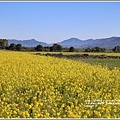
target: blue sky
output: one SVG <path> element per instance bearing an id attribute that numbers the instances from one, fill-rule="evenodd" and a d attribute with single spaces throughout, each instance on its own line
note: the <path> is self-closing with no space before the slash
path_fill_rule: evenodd
<path id="1" fill-rule="evenodd" d="M 15 39 L 23 40 L 27 39 L 31 39 L 33 38 L 39 41 L 47 42 L 48 43 L 59 42 L 66 39 L 73 37 L 75 37 L 83 40 L 87 39 L 91 39 L 104 38 L 114 36 L 120 36 L 120 2 L 0 2 L 0 38 Z"/>

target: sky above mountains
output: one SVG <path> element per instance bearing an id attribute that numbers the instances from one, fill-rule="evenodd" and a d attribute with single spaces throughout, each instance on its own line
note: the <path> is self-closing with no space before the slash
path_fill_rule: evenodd
<path id="1" fill-rule="evenodd" d="M 67 39 L 73 37 L 79 38 L 83 40 L 86 39 L 91 39 L 104 38 L 114 36 L 120 36 L 120 2 L 0 2 L 0 38 L 15 39 L 19 39 L 23 40 L 28 39 L 32 39 L 32 38 L 49 43 L 59 42 L 59 41 Z"/>

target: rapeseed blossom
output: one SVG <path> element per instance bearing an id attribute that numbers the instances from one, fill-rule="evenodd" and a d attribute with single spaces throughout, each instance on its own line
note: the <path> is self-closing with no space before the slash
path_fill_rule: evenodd
<path id="1" fill-rule="evenodd" d="M 6 52 L 0 51 L 0 110 L 0 118 L 120 118 L 120 104 L 96 104 L 98 105 L 91 104 L 87 106 L 85 100 L 120 100 L 120 69 L 116 68 L 110 71 L 107 67 L 103 67 L 100 65 L 92 65 L 85 63 L 81 61 L 75 61 L 66 59 L 47 57 L 49 56 L 38 56 L 31 53 L 15 52 Z"/>

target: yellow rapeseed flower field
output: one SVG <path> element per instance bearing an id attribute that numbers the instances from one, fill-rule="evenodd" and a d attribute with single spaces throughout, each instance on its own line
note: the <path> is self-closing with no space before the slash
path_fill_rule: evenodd
<path id="1" fill-rule="evenodd" d="M 103 67 L 100 65 L 93 66 L 83 62 L 70 60 L 66 59 L 54 58 L 46 56 L 42 56 L 36 55 L 30 53 L 16 52 L 8 52 L 0 51 L 0 118 L 120 118 L 120 75 L 120 69 L 116 68 L 110 71 L 107 67 Z M 101 101 L 104 103 L 97 104 L 96 101 Z M 112 100 L 108 102 L 105 100 Z"/>

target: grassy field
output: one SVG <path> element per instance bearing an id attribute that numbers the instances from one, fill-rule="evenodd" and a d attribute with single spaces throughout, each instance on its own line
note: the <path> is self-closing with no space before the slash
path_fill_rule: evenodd
<path id="1" fill-rule="evenodd" d="M 81 59 L 82 61 L 93 65 L 100 64 L 103 66 L 107 66 L 111 69 L 113 69 L 115 67 L 120 68 L 120 59 Z"/>
<path id="2" fill-rule="evenodd" d="M 120 59 L 83 59 L 73 58 L 73 60 L 78 60 L 76 61 L 81 60 L 82 60 L 82 61 L 93 65 L 100 64 L 103 66 L 107 66 L 111 69 L 114 69 L 112 68 L 116 67 L 120 68 Z M 65 55 L 69 55 L 80 54 L 85 54 L 94 55 L 98 55 L 113 56 L 120 56 L 120 53 L 99 53 L 85 52 L 41 52 L 41 54 L 48 54 L 46 53 L 55 54 L 60 54 L 61 53 Z"/>
<path id="3" fill-rule="evenodd" d="M 113 56 L 120 56 L 120 53 L 102 53 L 88 52 L 39 52 L 37 53 L 46 54 L 48 53 L 53 54 L 60 54 L 61 53 L 67 55 L 79 54 L 83 54 L 96 55 L 100 55 Z M 33 53 L 34 53 L 34 52 L 33 51 Z"/>
<path id="4" fill-rule="evenodd" d="M 73 60 L 78 60 L 76 61 L 81 60 L 84 62 L 88 63 L 92 65 L 101 64 L 103 66 L 107 66 L 111 69 L 113 69 L 115 67 L 120 68 L 120 59 L 75 59 Z M 67 55 L 82 54 L 97 55 L 113 56 L 120 56 L 120 53 L 102 53 L 88 52 L 25 52 L 28 53 L 32 54 L 30 53 L 34 54 L 38 53 L 45 54 L 49 53 L 52 54 L 58 54 L 62 53 L 63 55 Z M 0 50 L 0 52 L 5 52 L 2 50 Z M 9 51 L 4 51 L 7 52 L 11 52 Z M 12 51 L 15 52 L 17 51 Z"/>

